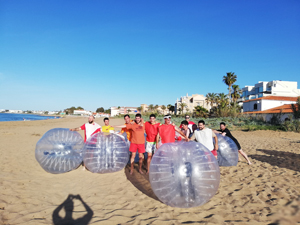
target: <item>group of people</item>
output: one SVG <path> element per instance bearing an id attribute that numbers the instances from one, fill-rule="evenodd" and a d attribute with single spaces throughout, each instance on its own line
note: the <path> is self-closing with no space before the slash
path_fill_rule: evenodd
<path id="1" fill-rule="evenodd" d="M 129 151 L 131 152 L 130 164 L 131 162 L 130 170 L 130 174 L 132 174 L 134 170 L 134 160 L 138 151 L 139 156 L 139 173 L 144 174 L 142 167 L 144 159 L 144 154 L 146 151 L 148 155 L 147 164 L 147 173 L 149 173 L 151 159 L 156 150 L 160 147 L 159 144 L 171 143 L 175 141 L 178 136 L 186 141 L 198 141 L 211 151 L 213 155 L 217 158 L 218 144 L 218 139 L 215 133 L 219 133 L 232 139 L 236 144 L 240 153 L 247 161 L 250 166 L 251 163 L 246 153 L 242 150 L 240 145 L 227 128 L 224 122 L 220 123 L 220 130 L 213 130 L 205 127 L 205 121 L 201 120 L 199 121 L 197 126 L 194 122 L 190 121 L 190 117 L 186 115 L 179 128 L 175 124 L 171 122 L 171 115 L 165 115 L 163 124 L 156 121 L 156 115 L 151 114 L 148 121 L 144 122 L 142 115 L 138 113 L 135 115 L 135 119 L 131 120 L 128 114 L 124 115 L 125 125 L 109 126 L 109 118 L 104 118 L 104 126 L 101 126 L 94 121 L 95 117 L 90 116 L 87 123 L 81 126 L 70 130 L 73 131 L 85 130 L 85 141 L 92 135 L 98 132 L 114 133 L 114 127 L 122 128 L 121 133 L 125 133 L 130 143 Z M 145 133 L 146 135 L 146 141 L 145 138 Z"/>

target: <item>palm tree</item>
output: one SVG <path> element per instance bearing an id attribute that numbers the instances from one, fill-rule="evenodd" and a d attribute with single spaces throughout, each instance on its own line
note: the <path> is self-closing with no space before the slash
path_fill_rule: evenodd
<path id="1" fill-rule="evenodd" d="M 160 106 L 156 105 L 154 107 L 156 111 L 157 113 L 157 111 L 159 107 Z"/>
<path id="2" fill-rule="evenodd" d="M 169 109 L 169 115 L 171 110 L 170 109 L 172 106 L 173 105 L 169 104 L 167 106 L 168 111 Z"/>
<path id="3" fill-rule="evenodd" d="M 203 107 L 199 106 L 195 106 L 197 107 L 194 107 L 194 109 L 193 113 L 195 117 L 202 117 L 207 118 L 208 116 L 208 110 Z"/>
<path id="4" fill-rule="evenodd" d="M 239 87 L 239 85 L 232 85 L 233 93 L 232 92 L 231 96 L 234 102 L 234 105 L 236 105 L 237 100 L 241 97 L 242 91 Z"/>
<path id="5" fill-rule="evenodd" d="M 161 113 L 164 114 L 165 113 L 166 107 L 165 105 L 162 105 L 161 108 L 163 112 Z"/>
<path id="6" fill-rule="evenodd" d="M 206 95 L 206 99 L 205 100 L 207 105 L 209 105 L 209 104 L 211 101 L 211 97 L 212 93 L 207 93 Z"/>
<path id="7" fill-rule="evenodd" d="M 228 75 L 224 76 L 223 77 L 223 81 L 228 87 L 229 92 L 228 97 L 230 100 L 231 102 L 231 86 L 235 83 L 237 79 L 237 75 L 234 74 L 234 72 L 227 72 L 226 74 Z"/>
<path id="8" fill-rule="evenodd" d="M 148 108 L 148 109 L 151 113 L 154 109 L 154 108 L 153 104 L 150 104 Z"/>
<path id="9" fill-rule="evenodd" d="M 219 93 L 217 99 L 218 99 L 217 102 L 218 100 L 218 105 L 222 107 L 220 108 L 226 108 L 224 107 L 228 106 L 229 102 L 229 100 L 227 96 L 223 93 Z"/>
<path id="10" fill-rule="evenodd" d="M 183 103 L 179 103 L 180 111 L 181 109 L 181 114 L 183 114 L 183 109 L 187 107 L 187 104 L 182 102 Z"/>

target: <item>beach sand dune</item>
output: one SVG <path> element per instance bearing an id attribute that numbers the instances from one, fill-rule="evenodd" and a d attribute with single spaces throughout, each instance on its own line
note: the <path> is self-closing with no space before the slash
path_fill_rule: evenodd
<path id="1" fill-rule="evenodd" d="M 253 132 L 233 131 L 233 135 L 239 140 L 244 151 L 248 154 L 254 165 L 248 166 L 243 159 L 236 167 L 220 168 L 221 180 L 218 192 L 208 203 L 199 207 L 187 209 L 172 208 L 160 202 L 153 192 L 147 175 L 140 175 L 136 170 L 132 176 L 128 174 L 128 168 L 118 172 L 109 174 L 94 174 L 80 167 L 73 171 L 63 174 L 51 174 L 44 171 L 35 159 L 35 145 L 45 132 L 53 128 L 72 128 L 80 126 L 87 122 L 87 118 L 78 117 L 68 117 L 62 119 L 38 121 L 0 122 L 0 224 L 129 224 L 187 224 L 192 223 L 213 224 L 295 224 L 300 221 L 300 134 L 291 132 L 257 131 Z M 123 124 L 123 119 L 111 119 L 111 124 Z M 103 125 L 102 118 L 95 121 Z M 83 135 L 82 131 L 78 132 Z"/>

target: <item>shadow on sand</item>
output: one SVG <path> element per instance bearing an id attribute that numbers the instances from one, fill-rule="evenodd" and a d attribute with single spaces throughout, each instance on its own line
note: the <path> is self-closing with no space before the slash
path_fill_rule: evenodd
<path id="1" fill-rule="evenodd" d="M 298 154 L 289 152 L 272 150 L 260 149 L 256 150 L 264 153 L 268 155 L 258 155 L 260 154 L 253 155 L 249 155 L 247 156 L 262 162 L 266 162 L 273 166 L 277 166 L 281 168 L 284 168 L 296 171 L 300 171 L 300 155 Z"/>
<path id="2" fill-rule="evenodd" d="M 139 173 L 136 167 L 132 175 L 130 175 L 130 165 L 127 165 L 124 170 L 126 176 L 129 181 L 140 191 L 146 195 L 158 201 L 160 201 L 154 193 L 151 187 L 151 185 L 149 179 L 149 175 L 145 173 L 143 175 Z"/>
<path id="3" fill-rule="evenodd" d="M 80 195 L 72 195 L 70 194 L 65 201 L 54 210 L 52 216 L 54 225 L 71 224 L 78 224 L 87 225 L 91 219 L 94 213 L 93 212 L 87 204 L 82 200 Z M 80 201 L 83 205 L 85 209 L 86 210 L 86 214 L 79 218 L 75 219 L 74 220 L 72 216 L 73 212 L 83 214 L 85 211 L 74 211 L 74 199 L 76 199 Z M 61 217 L 59 214 L 62 209 L 64 209 L 65 213 L 65 217 Z"/>

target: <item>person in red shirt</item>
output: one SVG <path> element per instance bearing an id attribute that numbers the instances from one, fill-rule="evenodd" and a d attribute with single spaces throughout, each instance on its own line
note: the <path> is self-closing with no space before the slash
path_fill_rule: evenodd
<path id="1" fill-rule="evenodd" d="M 145 123 L 145 131 L 147 136 L 146 139 L 146 151 L 148 155 L 147 162 L 147 174 L 149 173 L 151 158 L 152 158 L 152 154 L 157 150 L 156 145 L 156 137 L 158 133 L 158 128 L 160 124 L 161 123 L 156 122 L 156 116 L 153 114 L 151 114 L 149 118 L 151 120 L 146 122 Z"/>
<path id="2" fill-rule="evenodd" d="M 165 115 L 164 118 L 165 123 L 160 125 L 158 129 L 158 133 L 156 140 L 156 147 L 159 148 L 158 141 L 160 136 L 161 140 L 161 142 L 162 144 L 175 142 L 175 131 L 176 131 L 185 138 L 185 141 L 189 141 L 188 137 L 178 128 L 173 124 L 170 123 L 171 119 L 171 116 L 169 115 Z"/>
<path id="3" fill-rule="evenodd" d="M 83 133 L 85 134 L 84 141 L 85 142 L 94 134 L 100 132 L 101 132 L 101 126 L 98 124 L 94 122 L 95 117 L 91 115 L 88 119 L 88 123 L 83 124 L 81 127 L 77 127 L 77 128 L 70 129 L 70 131 L 77 131 L 82 130 L 86 131 Z"/>

